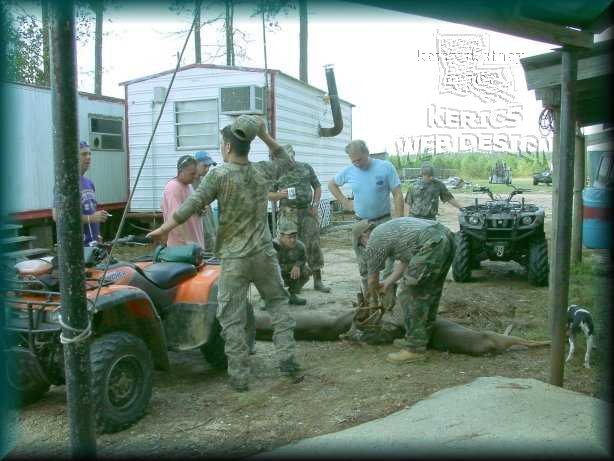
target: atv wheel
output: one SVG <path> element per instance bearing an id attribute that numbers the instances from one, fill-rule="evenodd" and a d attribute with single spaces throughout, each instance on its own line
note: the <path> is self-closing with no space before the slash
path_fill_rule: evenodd
<path id="1" fill-rule="evenodd" d="M 12 406 L 17 408 L 40 400 L 50 390 L 50 384 L 40 366 L 34 354 L 27 349 L 19 348 L 8 349 L 6 356 L 6 373 L 7 387 L 10 395 L 14 398 Z"/>
<path id="2" fill-rule="evenodd" d="M 533 186 L 538 185 L 538 180 L 534 178 L 533 181 L 533 185 L 535 185 Z"/>
<path id="3" fill-rule="evenodd" d="M 142 340 L 126 332 L 116 332 L 100 337 L 91 344 L 90 354 L 92 371 L 93 397 L 96 407 L 95 411 L 97 428 L 101 433 L 115 432 L 125 429 L 143 417 L 152 394 L 152 360 L 150 352 Z"/>
<path id="4" fill-rule="evenodd" d="M 216 369 L 226 369 L 228 365 L 227 358 L 224 352 L 225 342 L 221 334 L 222 327 L 217 319 L 216 319 L 213 325 L 210 337 L 206 344 L 201 347 L 201 351 L 205 359 Z"/>
<path id="5" fill-rule="evenodd" d="M 468 282 L 471 278 L 472 257 L 471 252 L 470 241 L 467 235 L 461 231 L 456 234 L 456 251 L 452 266 L 453 272 L 453 277 L 456 282 L 463 283 Z"/>
<path id="6" fill-rule="evenodd" d="M 546 286 L 548 283 L 549 271 L 548 252 L 546 240 L 539 240 L 531 243 L 529 250 L 528 263 L 527 267 L 528 275 L 528 279 L 530 283 L 536 286 Z"/>

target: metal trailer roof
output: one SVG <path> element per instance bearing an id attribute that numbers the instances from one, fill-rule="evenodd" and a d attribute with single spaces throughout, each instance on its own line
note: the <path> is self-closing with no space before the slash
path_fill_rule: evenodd
<path id="1" fill-rule="evenodd" d="M 326 92 L 312 85 L 308 84 L 277 69 L 268 69 L 251 67 L 235 66 L 229 66 L 210 64 L 199 64 L 195 63 L 179 67 L 178 72 L 194 68 L 205 68 L 225 70 L 235 70 L 249 72 L 259 72 L 263 73 L 267 71 L 271 74 L 280 74 L 297 82 L 305 86 L 315 90 L 323 94 L 326 94 Z M 134 83 L 146 80 L 173 73 L 175 69 L 170 69 L 161 72 L 118 83 L 120 85 L 127 86 Z M 348 104 L 352 107 L 356 106 L 348 101 L 341 98 L 338 99 Z"/>

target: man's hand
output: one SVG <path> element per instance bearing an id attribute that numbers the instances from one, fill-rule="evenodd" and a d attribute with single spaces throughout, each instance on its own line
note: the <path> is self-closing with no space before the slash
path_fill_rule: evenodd
<path id="1" fill-rule="evenodd" d="M 315 206 L 311 205 L 308 209 L 309 214 L 313 217 L 316 218 L 317 218 L 317 208 Z"/>
<path id="2" fill-rule="evenodd" d="M 104 223 L 110 215 L 104 210 L 100 210 L 93 213 L 95 214 L 89 215 L 89 221 L 95 223 Z"/>
<path id="3" fill-rule="evenodd" d="M 349 198 L 344 198 L 343 202 L 342 203 L 343 208 L 347 211 L 352 212 L 354 211 L 354 208 L 353 201 L 348 199 Z"/>
<path id="4" fill-rule="evenodd" d="M 297 280 L 300 276 L 301 275 L 300 266 L 296 265 L 294 265 L 290 273 L 290 276 L 292 280 Z"/>
<path id="5" fill-rule="evenodd" d="M 152 239 L 154 243 L 164 243 L 167 241 L 168 235 L 168 231 L 163 230 L 163 226 L 158 227 L 158 228 L 151 232 L 146 235 L 147 238 L 151 238 Z"/>

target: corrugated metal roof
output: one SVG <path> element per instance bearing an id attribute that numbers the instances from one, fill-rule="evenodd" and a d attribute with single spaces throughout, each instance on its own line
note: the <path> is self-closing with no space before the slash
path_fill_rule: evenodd
<path id="1" fill-rule="evenodd" d="M 190 64 L 179 68 L 178 72 L 184 71 L 189 69 L 198 68 L 208 68 L 226 70 L 235 70 L 249 72 L 265 72 L 265 69 L 261 68 L 234 66 L 228 66 L 209 64 Z M 119 83 L 119 85 L 127 86 L 134 83 L 146 80 L 173 73 L 175 69 L 170 69 L 157 73 L 122 82 Z M 277 69 L 268 69 L 268 73 L 276 73 L 281 74 L 301 84 L 325 94 L 328 93 L 312 85 L 307 84 L 296 78 Z M 354 104 L 346 100 L 339 98 L 343 102 L 355 108 Z"/>

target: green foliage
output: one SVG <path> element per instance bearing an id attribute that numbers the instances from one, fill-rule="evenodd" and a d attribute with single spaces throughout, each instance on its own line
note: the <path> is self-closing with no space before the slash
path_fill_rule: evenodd
<path id="1" fill-rule="evenodd" d="M 390 155 L 389 159 L 401 174 L 403 168 L 419 168 L 426 160 L 437 169 L 455 169 L 460 177 L 479 179 L 488 179 L 491 171 L 497 160 L 501 160 L 512 169 L 512 175 L 518 177 L 525 177 L 530 176 L 534 173 L 548 168 L 548 158 L 542 154 L 526 154 L 522 155 L 507 153 L 451 153 L 434 155 L 427 157 Z"/>

